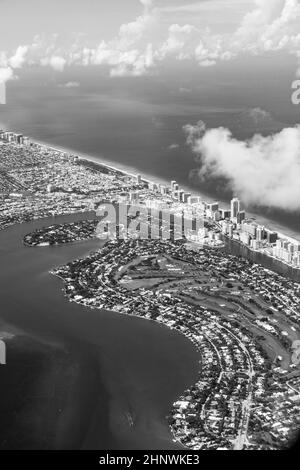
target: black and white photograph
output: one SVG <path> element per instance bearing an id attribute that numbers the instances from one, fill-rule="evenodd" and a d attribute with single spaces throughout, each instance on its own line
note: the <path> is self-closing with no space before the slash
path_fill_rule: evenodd
<path id="1" fill-rule="evenodd" d="M 0 0 L 0 451 L 48 451 L 60 462 L 58 451 L 93 451 L 91 465 L 134 469 L 141 465 L 200 465 L 207 451 L 253 451 L 284 451 L 297 449 L 300 435 L 300 0 Z"/>

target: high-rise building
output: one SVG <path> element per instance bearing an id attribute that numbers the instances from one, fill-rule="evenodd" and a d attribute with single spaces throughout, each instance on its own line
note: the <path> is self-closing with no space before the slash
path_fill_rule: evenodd
<path id="1" fill-rule="evenodd" d="M 228 229 L 228 234 L 230 238 L 233 238 L 233 232 L 234 226 L 231 224 L 229 224 Z"/>
<path id="2" fill-rule="evenodd" d="M 153 182 L 149 182 L 148 187 L 150 191 L 157 191 L 157 184 Z"/>
<path id="3" fill-rule="evenodd" d="M 240 212 L 240 202 L 238 198 L 233 198 L 231 201 L 231 218 L 236 218 L 238 213 Z"/>
<path id="4" fill-rule="evenodd" d="M 229 210 L 224 209 L 220 209 L 221 214 L 221 218 L 224 219 L 230 219 L 231 215 L 231 211 Z"/>
<path id="5" fill-rule="evenodd" d="M 217 222 L 217 221 L 221 220 L 221 215 L 220 211 L 217 211 L 213 212 L 213 220 Z"/>
<path id="6" fill-rule="evenodd" d="M 183 200 L 184 203 L 187 203 L 190 197 L 191 197 L 191 193 L 184 193 Z"/>
<path id="7" fill-rule="evenodd" d="M 173 185 L 173 187 L 172 192 L 173 196 L 177 198 L 178 197 L 179 189 L 179 185 L 175 182 Z"/>
<path id="8" fill-rule="evenodd" d="M 171 189 L 172 193 L 174 190 L 174 186 L 177 182 L 174 180 L 172 180 L 171 183 Z"/>
<path id="9" fill-rule="evenodd" d="M 241 232 L 240 239 L 242 242 L 243 243 L 248 246 L 250 245 L 250 235 L 247 233 L 243 232 L 242 234 Z"/>
<path id="10" fill-rule="evenodd" d="M 207 209 L 213 213 L 214 212 L 219 210 L 219 202 L 215 202 L 211 203 L 208 203 L 207 205 Z"/>
<path id="11" fill-rule="evenodd" d="M 229 229 L 229 225 L 227 221 L 222 221 L 221 223 L 221 227 L 222 233 L 226 235 L 227 234 L 228 234 Z"/>
<path id="12" fill-rule="evenodd" d="M 258 241 L 263 241 L 265 237 L 265 231 L 264 227 L 259 226 L 258 228 L 257 226 L 257 232 L 256 237 Z"/>
<path id="13" fill-rule="evenodd" d="M 252 238 L 256 238 L 257 232 L 257 226 L 255 223 L 243 220 L 242 227 L 241 226 L 242 232 L 243 232 L 251 236 Z"/>
<path id="14" fill-rule="evenodd" d="M 272 232 L 268 231 L 267 234 L 267 240 L 269 244 L 275 244 L 278 239 L 278 234 L 276 232 Z"/>
<path id="15" fill-rule="evenodd" d="M 191 196 L 189 197 L 188 198 L 188 204 L 200 204 L 202 201 L 201 197 L 197 196 Z"/>
<path id="16" fill-rule="evenodd" d="M 262 248 L 262 243 L 261 241 L 252 239 L 250 243 L 252 248 L 255 250 L 258 250 Z"/>
<path id="17" fill-rule="evenodd" d="M 184 202 L 184 190 L 180 190 L 178 194 L 178 199 L 180 202 Z"/>
<path id="18" fill-rule="evenodd" d="M 241 224 L 244 219 L 245 221 L 246 215 L 245 211 L 239 211 L 237 214 L 237 223 L 240 224 Z"/>

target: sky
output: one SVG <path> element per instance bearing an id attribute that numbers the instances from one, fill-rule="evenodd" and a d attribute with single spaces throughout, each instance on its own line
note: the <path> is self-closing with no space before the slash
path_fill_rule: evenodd
<path id="1" fill-rule="evenodd" d="M 159 69 L 170 61 L 175 61 L 182 66 L 182 62 L 191 61 L 201 67 L 212 67 L 218 62 L 233 61 L 244 55 L 261 56 L 265 54 L 277 54 L 281 52 L 293 55 L 295 59 L 295 74 L 299 64 L 300 48 L 300 7 L 299 0 L 120 0 L 50 0 L 0 0 L 2 18 L 0 36 L 0 80 L 4 81 L 15 78 L 18 68 L 35 65 L 46 66 L 61 72 L 65 67 L 77 65 L 82 66 L 94 65 L 106 67 L 111 77 L 130 76 L 142 76 L 160 73 Z"/>
<path id="2" fill-rule="evenodd" d="M 300 153 L 299 107 L 291 105 L 291 87 L 293 80 L 300 79 L 300 0 L 50 0 L 0 0 L 1 21 L 0 32 L 0 84 L 26 83 L 26 77 L 40 77 L 40 82 L 59 87 L 66 92 L 86 89 L 95 90 L 95 80 L 98 84 L 97 92 L 106 95 L 111 102 L 129 102 L 170 114 L 187 115 L 183 130 L 187 142 L 199 164 L 199 178 L 225 178 L 233 191 L 239 192 L 248 203 L 260 204 L 258 195 L 263 195 L 266 204 L 288 210 L 300 210 Z M 204 107 L 217 110 L 232 109 L 255 122 L 263 123 L 261 135 L 244 137 L 232 135 L 232 130 L 225 125 L 210 128 L 201 121 Z M 266 128 L 273 135 L 265 136 Z"/>

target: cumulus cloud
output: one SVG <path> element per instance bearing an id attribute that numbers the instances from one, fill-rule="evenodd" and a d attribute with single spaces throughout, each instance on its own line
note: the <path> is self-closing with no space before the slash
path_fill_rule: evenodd
<path id="1" fill-rule="evenodd" d="M 16 68 L 20 68 L 25 64 L 26 60 L 26 56 L 28 52 L 29 49 L 28 46 L 19 46 L 12 57 L 10 57 L 9 62 L 10 66 L 15 69 Z"/>
<path id="2" fill-rule="evenodd" d="M 227 128 L 206 129 L 204 122 L 200 121 L 195 125 L 187 125 L 183 127 L 187 138 L 187 143 L 192 149 L 196 156 L 199 163 L 199 177 L 203 179 L 224 178 L 229 184 L 233 192 L 241 197 L 246 204 L 250 204 L 273 207 L 291 211 L 300 210 L 300 186 L 299 182 L 300 170 L 300 125 L 284 129 L 277 133 L 266 137 L 258 134 L 246 141 L 241 141 L 233 137 L 232 133 Z"/>
<path id="3" fill-rule="evenodd" d="M 242 48 L 254 53 L 285 50 L 295 54 L 299 51 L 300 45 L 300 5 L 299 0 L 255 0 L 256 8 L 245 16 L 241 25 L 235 33 L 232 47 L 239 51 Z"/>
<path id="4" fill-rule="evenodd" d="M 168 39 L 157 49 L 156 58 L 161 59 L 171 55 L 178 60 L 187 59 L 193 59 L 201 66 L 212 66 L 219 61 L 230 60 L 241 54 L 247 53 L 257 55 L 272 52 L 284 51 L 294 55 L 300 59 L 300 0 L 253 0 L 254 6 L 242 19 L 237 29 L 233 32 L 220 34 L 213 33 L 208 29 L 201 30 L 192 25 L 183 25 L 173 24 L 168 29 Z M 222 7 L 219 2 L 213 2 L 189 5 L 196 11 L 204 5 L 215 8 L 217 12 Z M 174 8 L 184 10 L 188 6 L 179 6 Z M 229 3 L 228 7 L 232 8 L 235 4 Z"/>
<path id="5" fill-rule="evenodd" d="M 14 74 L 13 75 L 13 70 L 9 67 L 0 67 L 0 84 L 2 85 L 13 78 Z"/>
<path id="6" fill-rule="evenodd" d="M 170 145 L 169 144 L 168 149 L 170 151 L 177 150 L 179 148 L 179 144 L 175 143 L 174 143 Z"/>
<path id="7" fill-rule="evenodd" d="M 67 82 L 63 84 L 59 85 L 60 87 L 67 88 L 76 88 L 80 87 L 80 83 L 76 81 L 71 81 Z"/>
<path id="8" fill-rule="evenodd" d="M 161 62 L 167 59 L 184 60 L 192 60 L 202 67 L 212 66 L 221 61 L 227 61 L 246 53 L 256 55 L 281 51 L 294 55 L 300 63 L 300 0 L 251 0 L 246 0 L 242 3 L 252 6 L 250 11 L 242 16 L 238 26 L 233 31 L 213 32 L 208 28 L 201 27 L 195 16 L 193 24 L 186 23 L 178 24 L 180 17 L 175 21 L 171 11 L 191 10 L 203 16 L 206 11 L 211 11 L 220 16 L 226 2 L 226 18 L 230 18 L 240 0 L 215 0 L 200 2 L 172 7 L 165 7 L 157 0 L 139 0 L 143 11 L 136 19 L 120 26 L 118 33 L 111 40 L 101 41 L 93 46 L 86 44 L 80 35 L 72 44 L 66 43 L 56 35 L 52 35 L 48 44 L 42 37 L 36 37 L 32 44 L 21 46 L 11 54 L 0 52 L 0 66 L 15 69 L 22 67 L 25 63 L 50 66 L 57 71 L 62 71 L 67 65 L 102 65 L 108 68 L 111 76 L 140 76 L 153 73 Z M 300 65 L 297 73 L 300 75 Z M 5 58 L 6 64 L 2 64 Z"/>
<path id="9" fill-rule="evenodd" d="M 4 51 L 0 51 L 0 85 L 4 85 L 7 81 L 13 79 L 14 77 L 14 73 L 11 67 L 10 67 L 7 55 Z"/>
<path id="10" fill-rule="evenodd" d="M 150 8 L 153 4 L 153 0 L 140 0 L 140 1 L 146 8 Z"/>
<path id="11" fill-rule="evenodd" d="M 168 32 L 168 36 L 167 40 L 163 43 L 158 52 L 158 56 L 162 59 L 168 56 L 172 56 L 180 60 L 185 59 L 189 59 L 194 55 L 195 47 L 199 37 L 199 32 L 196 27 L 189 24 L 186 24 L 181 26 L 177 24 L 174 24 L 169 27 Z"/>
<path id="12" fill-rule="evenodd" d="M 64 69 L 67 62 L 67 60 L 63 57 L 55 55 L 52 55 L 54 56 L 42 58 L 41 60 L 41 64 L 44 66 L 49 66 L 53 68 L 56 71 L 62 72 Z"/>

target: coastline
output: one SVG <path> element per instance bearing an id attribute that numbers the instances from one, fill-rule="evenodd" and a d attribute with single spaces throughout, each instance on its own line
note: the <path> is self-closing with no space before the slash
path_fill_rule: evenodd
<path id="1" fill-rule="evenodd" d="M 150 174 L 139 170 L 138 168 L 129 166 L 119 162 L 116 163 L 107 159 L 102 155 L 92 155 L 79 151 L 74 148 L 62 146 L 57 144 L 53 144 L 44 140 L 41 140 L 34 137 L 28 136 L 29 139 L 32 143 L 43 146 L 57 152 L 63 152 L 78 157 L 79 159 L 88 161 L 111 170 L 116 171 L 128 176 L 133 177 L 139 174 L 145 182 L 150 182 L 159 185 L 170 187 L 170 181 L 155 175 Z M 300 243 L 300 231 L 296 230 L 285 225 L 281 222 L 273 220 L 262 214 L 258 214 L 250 210 L 246 212 L 249 219 L 253 218 L 260 225 L 264 226 L 269 229 L 277 232 L 280 237 L 297 244 Z M 202 201 L 213 202 L 218 200 L 225 209 L 229 209 L 229 201 L 219 198 L 214 198 L 197 188 L 182 183 L 181 187 L 186 191 L 191 192 L 195 195 L 201 197 Z M 169 179 L 172 180 L 172 174 Z"/>
<path id="2" fill-rule="evenodd" d="M 130 294 L 120 294 L 119 302 L 124 301 L 124 305 L 128 303 L 126 299 L 131 300 L 129 309 L 117 308 L 115 311 L 110 301 L 106 304 L 101 295 L 99 296 L 93 292 L 82 296 L 81 291 L 76 289 L 76 285 L 87 286 L 89 285 L 88 280 L 92 279 L 93 269 L 90 270 L 87 277 L 78 275 L 75 279 L 70 277 L 70 272 L 74 272 L 71 266 L 69 270 L 69 268 L 62 266 L 58 268 L 58 272 L 53 272 L 52 274 L 64 282 L 64 290 L 63 288 L 64 295 L 73 305 L 76 304 L 88 307 L 93 306 L 97 312 L 103 308 L 104 308 L 111 312 L 110 315 L 112 315 L 114 311 L 123 317 L 139 317 L 137 318 L 152 320 L 149 322 L 141 322 L 144 323 L 152 323 L 163 324 L 169 330 L 176 330 L 181 336 L 185 336 L 185 338 L 189 339 L 199 353 L 200 352 L 202 361 L 199 361 L 198 366 L 198 372 L 197 376 L 198 378 L 193 385 L 187 387 L 183 394 L 177 396 L 173 403 L 172 412 L 166 415 L 169 425 L 175 439 L 186 447 L 194 448 L 193 446 L 201 445 L 197 440 L 193 431 L 191 434 L 191 441 L 186 445 L 185 437 L 181 431 L 187 424 L 189 427 L 189 416 L 183 418 L 181 417 L 186 415 L 180 410 L 178 417 L 176 410 L 179 406 L 179 409 L 185 401 L 189 402 L 195 390 L 199 385 L 199 396 L 201 396 L 201 392 L 203 380 L 202 371 L 203 358 L 202 353 L 205 354 L 205 345 L 203 341 L 203 336 L 206 337 L 211 327 L 211 320 L 210 316 L 216 315 L 217 321 L 223 340 L 225 341 L 223 336 L 228 332 L 229 336 L 240 345 L 244 337 L 240 337 L 241 332 L 237 330 L 238 326 L 235 324 L 233 330 L 230 326 L 230 322 L 228 319 L 226 314 L 222 312 L 220 318 L 220 313 L 217 306 L 211 307 L 206 306 L 199 307 L 204 315 L 202 319 L 204 323 L 202 335 L 199 334 L 199 329 L 195 328 L 195 322 L 192 320 L 191 324 L 187 321 L 186 323 L 182 322 L 180 315 L 180 311 L 178 311 L 172 316 L 170 313 L 170 302 L 168 305 L 168 309 L 165 303 L 166 311 L 162 307 L 159 311 L 160 313 L 157 317 L 154 315 L 147 316 L 147 302 L 143 309 L 139 308 L 141 304 L 140 299 L 141 293 L 133 294 L 129 289 Z M 249 351 L 245 353 L 245 359 L 246 363 L 240 363 L 240 366 L 246 375 L 249 373 L 249 378 L 252 377 L 252 372 L 253 368 L 257 368 L 256 374 L 262 374 L 262 378 L 265 376 L 263 371 L 268 369 L 269 360 L 273 361 L 277 354 L 282 353 L 278 349 L 272 350 L 271 358 L 263 353 L 262 352 L 260 341 L 256 341 L 259 337 L 258 334 L 262 334 L 262 331 L 257 329 L 256 322 L 252 329 L 249 329 L 249 341 L 251 352 L 251 357 Z M 224 353 L 224 363 L 221 359 L 221 353 L 216 351 L 220 367 L 219 379 L 221 380 L 223 376 L 223 371 L 226 370 L 233 372 L 235 369 L 233 365 L 235 361 L 226 363 L 226 353 Z M 105 258 L 103 260 L 101 253 L 93 255 L 92 254 L 91 263 L 94 267 L 98 263 L 106 265 Z M 104 289 L 109 289 L 110 285 L 108 279 L 114 278 L 114 274 L 109 273 L 103 275 L 101 282 Z M 193 313 L 193 307 L 188 306 L 188 301 L 181 307 L 184 312 L 184 315 L 191 316 L 191 318 L 195 320 L 195 316 Z M 244 266 L 245 270 L 249 269 L 249 276 L 253 276 L 250 264 L 238 261 L 241 267 Z M 126 259 L 127 265 L 125 266 L 129 266 L 131 261 L 136 255 L 136 251 L 131 247 L 131 252 L 129 259 Z M 119 261 L 123 268 L 124 258 L 123 260 L 124 253 L 124 249 L 119 249 Z M 214 367 L 211 373 L 213 375 L 205 377 L 210 377 L 215 381 L 218 370 L 219 369 Z M 174 425 L 174 418 L 185 421 L 181 426 L 176 422 L 175 427 L 171 427 Z M 246 283 L 244 284 L 248 286 L 250 293 L 251 289 L 252 278 L 250 277 Z M 86 274 L 86 261 L 79 259 L 73 263 L 79 264 L 82 260 L 85 266 L 83 270 Z M 235 298 L 230 301 L 232 304 L 232 308 L 236 310 L 236 304 L 237 300 Z M 265 279 L 264 269 L 261 267 L 261 280 Z M 114 248 L 110 247 L 107 251 L 109 257 Z M 217 351 L 216 347 L 208 339 L 207 341 L 210 342 L 212 348 Z M 191 416 L 193 416 L 194 404 L 190 409 Z M 218 265 L 217 259 L 220 259 L 220 255 L 216 255 L 215 261 Z M 260 305 L 259 307 L 263 312 L 266 306 Z M 227 305 L 221 305 L 222 300 L 218 300 L 220 307 L 224 307 Z M 214 328 L 212 334 L 216 341 Z M 261 368 L 262 362 L 266 368 L 266 369 Z M 147 296 L 143 293 L 143 299 L 146 299 Z M 249 314 L 254 314 L 251 308 Z M 282 368 L 288 367 L 289 362 Z M 228 286 L 229 289 L 233 288 L 232 284 L 231 286 Z M 251 294 L 251 296 L 255 297 L 255 293 Z M 260 314 L 256 312 L 258 319 Z M 81 268 L 77 271 L 81 273 Z M 121 303 L 116 305 L 121 307 Z M 216 446 L 221 443 L 216 442 Z M 151 256 L 151 250 L 148 255 Z M 138 255 L 142 256 L 143 252 Z M 210 355 L 206 356 L 211 359 Z M 63 272 L 65 274 L 58 275 Z M 223 276 L 221 274 L 220 281 Z M 231 313 L 233 311 L 228 308 Z M 280 328 L 284 327 L 284 324 L 283 324 Z M 250 342 L 255 340 L 253 344 Z M 245 308 L 245 303 L 242 307 Z M 252 385 L 255 385 L 255 380 Z M 222 295 L 220 299 L 224 298 Z M 177 320 L 174 319 L 176 315 Z M 263 334 L 264 338 L 267 337 Z M 258 395 L 256 398 L 259 400 Z M 190 302 L 193 306 L 193 302 Z M 244 330 L 242 334 L 245 334 Z M 226 349 L 226 346 L 222 347 Z M 200 348 L 204 348 L 204 351 Z M 190 393 L 191 389 L 193 393 Z M 205 311 L 207 308 L 208 312 Z M 241 322 L 244 321 L 240 319 Z M 171 420 L 168 419 L 169 416 Z M 242 348 L 244 352 L 243 346 Z"/>
<path id="3" fill-rule="evenodd" d="M 138 318 L 145 321 L 150 323 L 154 323 L 164 327 L 172 333 L 176 332 L 178 334 L 188 340 L 190 344 L 194 347 L 197 353 L 201 358 L 201 351 L 199 345 L 195 339 L 191 335 L 191 334 L 168 325 L 166 321 L 162 320 L 155 320 L 141 316 L 138 316 L 134 314 L 116 310 L 112 312 L 122 315 L 133 318 Z M 50 271 L 50 274 L 57 278 L 63 285 L 62 291 L 67 302 L 78 304 L 90 309 L 94 310 L 101 310 L 101 308 L 90 305 L 71 299 L 66 292 L 67 281 L 59 274 L 55 272 L 56 267 Z M 186 451 L 188 448 L 181 441 L 175 433 L 172 426 L 168 423 L 168 419 L 175 404 L 186 391 L 185 389 L 182 393 L 170 407 L 170 411 L 166 418 L 166 422 L 168 426 L 174 442 L 176 442 L 182 446 Z M 198 380 L 201 375 L 201 365 L 198 371 Z M 194 380 L 187 389 L 195 384 Z M 199 359 L 199 363 L 201 362 Z"/>
<path id="4" fill-rule="evenodd" d="M 53 267 L 85 256 L 99 247 L 99 242 L 89 241 L 83 245 L 79 243 L 37 250 L 26 248 L 20 241 L 26 234 L 45 225 L 45 218 L 11 227 L 1 232 L 1 243 L 6 252 L 0 276 L 4 286 L 3 300 L 6 306 L 3 316 L 6 321 L 39 338 L 53 339 L 68 345 L 75 351 L 86 353 L 95 363 L 99 379 L 99 386 L 86 389 L 83 378 L 78 384 L 83 386 L 75 390 L 76 397 L 85 397 L 85 406 L 93 408 L 88 427 L 84 441 L 78 444 L 85 449 L 145 449 L 179 449 L 179 443 L 174 443 L 165 417 L 176 398 L 193 382 L 197 371 L 197 361 L 195 349 L 182 335 L 174 334 L 156 323 L 144 322 L 139 319 L 134 320 L 118 313 L 86 308 L 75 303 L 67 302 L 63 295 L 61 280 L 48 274 Z M 16 308 L 13 292 L 22 284 L 23 288 L 18 299 L 23 308 Z M 129 414 L 133 416 L 136 425 L 131 426 L 128 418 Z M 69 220 L 73 215 L 57 218 L 62 222 Z M 78 419 L 69 408 L 68 414 L 74 421 Z M 96 402 L 90 398 L 90 391 L 96 398 Z M 75 219 L 84 219 L 82 212 Z M 83 413 L 86 408 L 79 408 Z M 17 258 L 19 264 L 14 263 Z M 154 340 L 156 345 L 153 351 Z"/>
<path id="5" fill-rule="evenodd" d="M 159 185 L 163 185 L 167 187 L 170 185 L 170 181 L 158 177 L 154 175 L 147 174 L 143 172 L 139 173 L 139 169 L 127 166 L 118 162 L 117 167 L 114 162 L 112 162 L 101 155 L 98 157 L 79 152 L 77 150 L 57 145 L 54 146 L 50 143 L 29 137 L 31 142 L 44 146 L 54 151 L 67 153 L 75 156 L 82 160 L 90 161 L 97 165 L 102 166 L 113 171 L 117 171 L 131 177 L 141 174 L 142 180 Z M 257 223 L 277 232 L 280 238 L 283 238 L 296 244 L 300 242 L 300 234 L 282 224 L 257 213 L 247 212 L 248 218 L 254 218 Z M 216 200 L 196 188 L 192 188 L 186 185 L 182 185 L 183 189 L 194 192 L 193 193 L 197 196 L 201 197 L 205 201 L 212 202 Z M 218 199 L 225 209 L 229 207 L 229 202 L 221 199 Z"/>
<path id="6" fill-rule="evenodd" d="M 35 139 L 30 138 L 31 142 L 44 146 L 54 151 L 62 152 L 70 154 L 77 157 L 81 160 L 86 160 L 94 163 L 114 171 L 120 172 L 127 176 L 135 177 L 137 174 L 141 174 L 142 180 L 156 184 L 169 185 L 168 181 L 161 178 L 161 179 L 152 175 L 147 174 L 143 172 L 139 173 L 138 169 L 119 163 L 117 167 L 114 162 L 112 162 L 101 155 L 98 157 L 79 152 L 77 150 L 56 145 L 56 147 L 46 142 Z"/>

